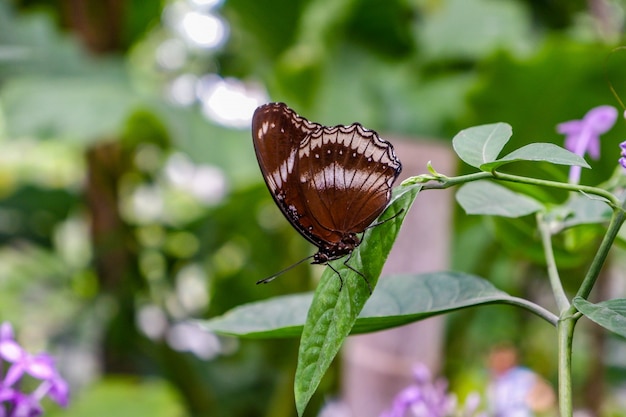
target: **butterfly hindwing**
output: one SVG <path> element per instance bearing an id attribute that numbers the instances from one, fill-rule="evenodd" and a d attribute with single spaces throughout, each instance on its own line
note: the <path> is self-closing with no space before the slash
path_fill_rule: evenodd
<path id="1" fill-rule="evenodd" d="M 303 144 L 299 156 L 299 167 L 301 179 L 301 192 L 321 226 L 331 241 L 340 240 L 342 235 L 348 232 L 360 233 L 384 210 L 390 198 L 392 185 L 398 173 L 398 164 L 385 151 L 387 143 L 382 141 L 373 131 L 367 130 L 357 123 L 349 126 L 324 127 L 312 133 Z"/>

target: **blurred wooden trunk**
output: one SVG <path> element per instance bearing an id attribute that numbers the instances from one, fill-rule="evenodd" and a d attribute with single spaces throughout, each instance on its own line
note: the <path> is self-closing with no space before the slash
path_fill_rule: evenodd
<path id="1" fill-rule="evenodd" d="M 434 317 L 417 323 L 381 332 L 350 337 L 343 347 L 342 396 L 353 417 L 377 417 L 384 410 L 390 407 L 395 395 L 411 382 L 412 366 L 417 362 L 425 363 L 435 374 L 439 371 L 441 363 L 444 323 L 443 317 Z M 412 273 L 421 273 L 449 269 L 449 260 L 452 223 L 453 191 L 449 190 L 430 190 L 419 193 L 411 210 L 407 215 L 400 233 L 383 271 L 381 279 L 391 274 Z M 447 175 L 453 175 L 456 168 L 456 160 L 450 144 L 424 141 L 419 142 L 387 137 L 394 145 L 397 154 L 403 165 L 403 171 L 399 180 L 427 172 L 426 166 L 429 160 L 436 170 Z"/>

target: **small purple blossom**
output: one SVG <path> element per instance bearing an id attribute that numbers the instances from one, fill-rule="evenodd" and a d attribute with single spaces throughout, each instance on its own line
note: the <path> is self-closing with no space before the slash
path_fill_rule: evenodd
<path id="1" fill-rule="evenodd" d="M 382 413 L 380 417 L 444 417 L 456 415 L 470 416 L 475 414 L 480 399 L 477 395 L 467 399 L 465 410 L 456 410 L 456 397 L 452 394 L 448 394 L 448 385 L 446 380 L 442 378 L 433 381 L 430 371 L 424 364 L 416 364 L 413 369 L 413 383 L 398 393 L 394 398 L 391 409 Z"/>
<path id="2" fill-rule="evenodd" d="M 600 135 L 611 129 L 617 119 L 617 110 L 611 106 L 606 105 L 593 108 L 587 112 L 581 120 L 573 120 L 561 123 L 557 125 L 557 132 L 566 135 L 565 144 L 565 148 L 581 157 L 588 153 L 592 159 L 597 160 L 600 156 L 600 144 L 599 139 Z M 569 182 L 576 184 L 580 182 L 581 166 L 571 166 L 569 177 Z"/>
<path id="3" fill-rule="evenodd" d="M 11 365 L 0 367 L 0 370 L 7 369 L 3 376 L 0 372 L 0 417 L 38 417 L 44 412 L 39 401 L 46 395 L 63 407 L 67 405 L 69 398 L 69 389 L 68 385 L 55 368 L 53 358 L 47 354 L 32 355 L 25 351 L 14 339 L 13 330 L 10 324 L 5 322 L 0 325 L 0 364 L 4 362 Z M 29 393 L 21 392 L 18 388 L 22 378 L 27 374 L 41 382 L 33 392 Z"/>
<path id="4" fill-rule="evenodd" d="M 620 165 L 625 169 L 626 169 L 626 141 L 620 143 L 621 154 L 619 160 Z M 623 116 L 626 120 L 626 109 L 623 114 Z"/>
<path id="5" fill-rule="evenodd" d="M 621 155 L 620 159 L 619 157 L 619 162 L 621 166 L 625 169 L 626 169 L 626 141 L 620 143 Z"/>

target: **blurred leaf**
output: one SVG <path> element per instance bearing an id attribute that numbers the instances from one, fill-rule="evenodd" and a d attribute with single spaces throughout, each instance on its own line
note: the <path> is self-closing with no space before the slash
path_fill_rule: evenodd
<path id="1" fill-rule="evenodd" d="M 171 143 L 167 129 L 161 119 L 151 111 L 147 109 L 136 109 L 128 116 L 121 132 L 120 142 L 124 147 L 134 150 L 142 144 L 152 144 L 161 149 L 170 149 Z"/>
<path id="2" fill-rule="evenodd" d="M 609 221 L 612 213 L 611 208 L 603 201 L 584 195 L 576 194 L 571 197 L 564 206 L 563 208 L 568 210 L 568 214 L 563 221 L 564 227 L 571 227 L 583 224 L 605 223 Z"/>
<path id="3" fill-rule="evenodd" d="M 268 338 L 299 337 L 313 298 L 313 292 L 274 297 L 266 300 L 246 304 L 236 307 L 222 315 L 199 323 L 205 330 L 221 334 L 243 337 Z M 369 301 L 374 300 L 377 290 Z"/>
<path id="4" fill-rule="evenodd" d="M 314 101 L 315 96 L 320 84 L 323 66 L 330 57 L 330 53 L 341 38 L 340 34 L 342 29 L 347 23 L 358 1 L 354 0 L 312 0 L 306 3 L 298 21 L 298 26 L 294 43 L 282 54 L 276 67 L 276 76 L 278 80 L 275 86 L 280 88 L 280 93 L 292 100 L 298 101 L 304 105 L 310 107 Z"/>
<path id="5" fill-rule="evenodd" d="M 103 137 L 113 135 L 120 129 L 126 116 L 134 105 L 138 103 L 137 97 L 132 94 L 132 90 L 123 78 L 112 79 L 94 76 L 94 77 L 43 78 L 27 77 L 10 79 L 0 91 L 0 98 L 6 118 L 8 134 L 15 137 L 24 136 L 31 136 L 39 138 L 67 138 L 77 141 L 90 142 Z"/>
<path id="6" fill-rule="evenodd" d="M 123 17 L 124 19 L 123 38 L 124 47 L 131 47 L 145 35 L 152 27 L 154 22 L 161 18 L 163 10 L 163 4 L 159 2 L 147 2 L 140 0 L 130 0 L 125 3 Z"/>
<path id="7" fill-rule="evenodd" d="M 390 219 L 383 223 L 366 231 L 361 244 L 353 253 L 349 260 L 351 267 L 346 266 L 347 259 L 342 259 L 332 262 L 333 268 L 326 268 L 315 293 L 302 333 L 294 389 L 298 414 L 302 415 L 308 403 L 342 344 L 344 340 L 349 334 L 359 314 L 370 295 L 370 288 L 374 289 L 383 266 L 394 242 L 403 220 L 422 186 L 396 187 L 391 203 L 378 220 Z M 360 271 L 367 280 L 357 274 L 354 270 Z"/>
<path id="8" fill-rule="evenodd" d="M 44 247 L 51 247 L 55 228 L 67 218 L 72 209 L 82 201 L 77 194 L 61 189 L 50 189 L 25 185 L 16 189 L 12 194 L 0 199 L 0 244 L 6 244 L 21 239 L 36 243 Z"/>
<path id="9" fill-rule="evenodd" d="M 241 45 L 241 51 L 255 55 L 259 49 L 267 54 L 269 61 L 276 59 L 293 42 L 304 6 L 306 2 L 302 0 L 273 0 L 269 8 L 267 2 L 259 2 L 255 0 L 228 0 L 223 7 L 223 12 L 231 21 L 238 23 L 231 29 L 242 32 L 234 34 L 245 44 Z"/>
<path id="10" fill-rule="evenodd" d="M 210 164 L 222 169 L 234 188 L 256 182 L 262 182 L 262 178 L 253 148 L 250 129 L 238 130 L 222 127 L 209 122 L 197 109 L 177 108 L 161 103 L 151 103 L 150 108 L 155 110 L 162 119 L 170 134 L 174 146 L 179 150 L 186 153 L 195 163 Z"/>
<path id="11" fill-rule="evenodd" d="M 510 138 L 512 134 L 512 130 L 511 126 L 505 123 L 498 123 L 471 127 L 460 131 L 453 139 L 453 147 L 458 156 L 465 162 L 471 166 L 479 168 L 486 163 L 495 161 L 503 148 Z"/>
<path id="12" fill-rule="evenodd" d="M 435 315 L 470 306 L 511 300 L 510 296 L 494 287 L 491 283 L 479 277 L 458 272 L 438 272 L 416 275 L 400 275 L 383 278 L 359 315 L 350 334 L 368 333 L 411 323 Z M 222 334 L 254 338 L 299 337 L 314 293 L 304 293 L 295 295 L 282 296 L 237 307 L 222 316 L 200 323 L 206 330 Z"/>
<path id="13" fill-rule="evenodd" d="M 507 217 L 521 217 L 542 210 L 543 206 L 537 201 L 527 196 L 512 191 L 491 181 L 483 180 L 464 184 L 456 193 L 456 200 L 463 208 L 467 214 L 493 215 Z"/>
<path id="14" fill-rule="evenodd" d="M 75 416 L 107 417 L 113 415 L 124 416 L 182 417 L 187 415 L 182 401 L 173 388 L 165 382 L 157 379 L 143 380 L 136 378 L 109 377 L 100 381 L 87 390 L 81 393 L 69 407 L 57 415 L 70 417 Z"/>
<path id="15" fill-rule="evenodd" d="M 582 157 L 567 150 L 559 146 L 549 143 L 532 143 L 516 150 L 505 156 L 493 162 L 487 163 L 480 166 L 481 171 L 492 171 L 508 163 L 522 161 L 543 161 L 555 164 L 572 166 L 573 165 L 579 166 L 587 168 L 591 168 Z"/>
<path id="16" fill-rule="evenodd" d="M 603 327 L 623 337 L 626 337 L 626 299 L 616 299 L 605 301 L 595 304 L 588 301 L 580 297 L 573 298 L 573 305 L 582 313 L 591 320 Z"/>
<path id="17" fill-rule="evenodd" d="M 489 55 L 498 50 L 521 52 L 530 50 L 534 45 L 535 38 L 531 35 L 532 31 L 531 19 L 528 12 L 521 3 L 513 1 L 467 0 L 448 0 L 448 1 L 431 3 L 429 8 L 423 7 L 424 15 L 416 26 L 419 42 L 425 56 L 430 60 L 473 59 L 479 59 Z"/>
<path id="18" fill-rule="evenodd" d="M 439 139 L 444 126 L 464 111 L 465 95 L 475 80 L 474 74 L 464 72 L 448 72 L 426 77 L 419 76 L 420 68 L 411 61 L 398 62 L 379 59 L 376 55 L 366 53 L 363 49 L 348 46 L 343 47 L 328 63 L 324 75 L 324 82 L 319 88 L 316 99 L 311 109 L 313 119 L 328 125 L 347 124 L 358 121 L 367 127 L 382 133 L 388 132 L 399 133 L 415 136 L 427 136 Z"/>
<path id="19" fill-rule="evenodd" d="M 556 132 L 556 125 L 561 122 L 580 118 L 592 107 L 613 103 L 614 98 L 606 86 L 608 79 L 621 97 L 626 91 L 626 79 L 623 75 L 624 64 L 618 55 L 606 60 L 614 46 L 595 42 L 581 43 L 565 37 L 552 36 L 530 57 L 522 59 L 503 52 L 491 56 L 481 64 L 478 81 L 468 97 L 465 116 L 456 119 L 458 129 L 492 120 L 503 120 L 513 126 L 515 134 L 508 145 L 516 149 L 530 143 L 539 141 L 563 144 L 565 138 Z M 616 124 L 615 128 L 600 137 L 601 159 L 592 163 L 592 170 L 585 170 L 582 175 L 581 184 L 599 184 L 612 175 L 619 156 L 619 144 L 626 135 L 625 124 Z M 549 164 L 523 164 L 515 167 L 518 174 L 539 177 L 545 176 L 556 180 L 567 179 L 567 169 Z M 502 93 L 502 87 L 506 85 L 506 94 Z M 554 193 L 565 198 L 568 194 Z M 575 94 L 575 101 L 569 93 Z"/>
<path id="20" fill-rule="evenodd" d="M 77 38 L 59 31 L 56 26 L 51 13 L 41 11 L 19 14 L 13 11 L 11 2 L 0 2 L 0 53 L 0 79 L 13 75 L 21 76 L 34 75 L 74 76 L 79 75 L 87 76 L 93 71 L 102 72 L 105 68 L 110 69 L 110 62 L 120 63 L 116 60 L 96 60 L 88 56 L 81 47 Z"/>
<path id="21" fill-rule="evenodd" d="M 414 39 L 412 27 L 414 19 L 414 11 L 412 5 L 403 0 L 388 0 L 384 1 L 374 0 L 360 0 L 350 19 L 348 28 L 349 32 L 348 36 L 357 43 L 384 56 L 394 58 L 400 58 L 408 55 L 414 51 Z"/>

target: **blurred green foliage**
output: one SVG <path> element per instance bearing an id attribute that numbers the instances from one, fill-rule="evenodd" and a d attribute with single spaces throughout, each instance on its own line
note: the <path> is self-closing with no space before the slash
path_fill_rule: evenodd
<path id="1" fill-rule="evenodd" d="M 103 402 L 117 403 L 120 415 L 152 414 L 155 406 L 165 415 L 258 416 L 294 416 L 291 390 L 296 350 L 294 342 L 258 342 L 215 339 L 215 349 L 207 361 L 168 345 L 166 332 L 185 319 L 215 316 L 243 302 L 309 289 L 318 270 L 299 266 L 270 285 L 258 287 L 252 284 L 311 253 L 312 248 L 286 224 L 263 185 L 252 150 L 249 131 L 226 128 L 206 119 L 196 106 L 176 106 L 162 95 L 173 78 L 183 74 L 235 77 L 265 85 L 272 99 L 285 101 L 312 120 L 330 124 L 359 122 L 382 132 L 448 140 L 459 128 L 505 120 L 514 127 L 513 149 L 531 141 L 563 142 L 555 132 L 556 123 L 582 117 L 591 106 L 616 103 L 609 88 L 610 83 L 624 99 L 623 53 L 608 54 L 623 39 L 625 7 L 618 1 L 602 2 L 612 13 L 596 14 L 585 1 L 485 0 L 270 0 L 227 0 L 218 10 L 230 26 L 230 38 L 221 49 L 205 53 L 188 46 L 183 67 L 162 69 L 154 56 L 161 43 L 179 35 L 163 21 L 164 9 L 176 3 L 131 1 L 104 3 L 94 0 L 77 3 L 48 0 L 0 2 L 0 319 L 12 321 L 30 346 L 56 352 L 70 369 L 80 358 L 101 371 L 73 376 L 78 413 L 94 414 Z M 532 218 L 526 224 L 470 218 L 457 214 L 453 267 L 491 278 L 495 285 L 514 295 L 537 296 L 545 285 Z M 483 365 L 477 360 L 490 344 L 511 338 L 520 344 L 530 364 L 545 375 L 554 375 L 551 347 L 537 342 L 546 329 L 513 308 L 487 307 L 466 311 L 450 320 L 447 371 L 461 382 Z M 218 195 L 207 202 L 166 174 L 173 158 L 182 158 L 184 169 L 210 168 Z M 583 174 L 583 182 L 597 184 L 612 174 L 625 133 L 623 121 L 602 140 L 602 158 Z M 558 256 L 572 270 L 583 268 L 597 233 L 586 227 L 560 241 Z M 148 306 L 161 315 L 165 326 L 151 335 L 138 324 Z M 539 163 L 532 175 L 565 177 L 568 171 L 549 172 Z M 109 374 L 135 374 L 140 382 L 110 381 Z M 576 370 L 584 377 L 589 356 L 581 355 Z M 325 390 L 335 387 L 331 375 Z M 315 401 L 319 407 L 325 389 Z"/>

